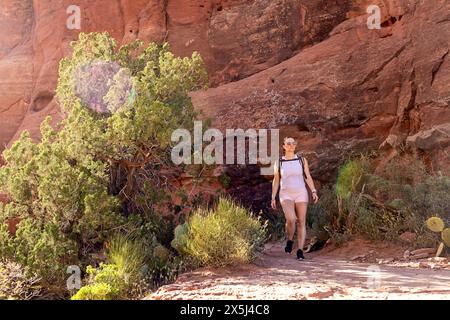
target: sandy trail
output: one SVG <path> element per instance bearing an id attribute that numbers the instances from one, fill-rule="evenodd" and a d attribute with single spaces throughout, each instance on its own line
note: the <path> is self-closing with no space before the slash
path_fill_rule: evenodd
<path id="1" fill-rule="evenodd" d="M 185 300 L 196 299 L 270 299 L 416 299 L 450 299 L 450 267 L 449 263 L 437 269 L 424 268 L 417 262 L 404 263 L 394 262 L 387 264 L 379 264 L 374 261 L 362 263 L 349 261 L 348 252 L 357 253 L 354 244 L 340 250 L 324 250 L 306 255 L 307 261 L 297 261 L 294 257 L 283 253 L 283 243 L 271 243 L 266 245 L 265 251 L 251 265 L 242 265 L 219 269 L 205 268 L 181 275 L 175 283 L 161 288 L 147 299 L 181 299 Z M 397 248 L 383 248 L 372 246 L 377 249 L 378 257 L 388 256 L 392 257 L 394 252 L 400 252 Z M 355 246 L 361 251 L 367 252 L 370 248 L 370 244 L 363 245 L 359 243 Z"/>

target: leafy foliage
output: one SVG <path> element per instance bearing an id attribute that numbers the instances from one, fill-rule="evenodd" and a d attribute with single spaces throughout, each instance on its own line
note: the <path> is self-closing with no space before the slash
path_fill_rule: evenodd
<path id="1" fill-rule="evenodd" d="M 24 132 L 11 148 L 3 152 L 6 165 L 0 168 L 0 190 L 8 194 L 11 200 L 9 204 L 0 206 L 0 254 L 20 263 L 30 272 L 36 273 L 49 283 L 62 282 L 68 265 L 91 263 L 91 254 L 101 249 L 105 240 L 117 232 L 132 233 L 155 221 L 157 204 L 170 192 L 165 173 L 171 166 L 169 152 L 171 133 L 179 127 L 191 129 L 195 115 L 187 92 L 205 87 L 208 78 L 201 58 L 196 52 L 191 57 L 179 58 L 170 53 L 168 44 L 151 44 L 145 48 L 140 40 L 117 49 L 115 41 L 106 33 L 82 34 L 72 45 L 72 55 L 60 61 L 57 97 L 66 116 L 56 129 L 52 128 L 48 117 L 41 125 L 42 140 L 37 143 L 33 142 L 28 132 Z M 109 292 L 104 285 L 93 289 L 107 296 L 114 296 L 116 291 Z M 11 221 L 18 221 L 17 231 L 11 233 L 8 227 Z M 101 277 L 102 272 L 115 273 L 115 269 L 106 267 L 95 276 Z"/>
<path id="2" fill-rule="evenodd" d="M 363 167 L 361 162 L 352 160 L 348 162 L 339 170 L 339 174 L 337 179 L 336 188 L 336 192 L 339 197 L 344 198 L 348 198 L 351 194 L 351 193 L 356 191 L 358 185 L 362 177 L 363 171 Z"/>
<path id="3" fill-rule="evenodd" d="M 122 292 L 126 286 L 126 282 L 118 266 L 111 264 L 103 264 L 103 262 L 98 270 L 88 265 L 86 272 L 91 277 L 90 284 L 83 287 L 70 299 L 74 300 L 111 300 L 120 299 Z"/>
<path id="4" fill-rule="evenodd" d="M 428 218 L 437 213 L 448 223 L 449 216 L 444 214 L 450 211 L 450 195 L 448 191 L 450 187 L 450 178 L 439 173 L 434 173 L 427 171 L 423 162 L 417 154 L 404 154 L 390 160 L 385 166 L 374 171 L 370 156 L 362 155 L 349 161 L 340 169 L 335 188 L 324 188 L 321 192 L 321 201 L 316 205 L 309 207 L 308 222 L 314 234 L 320 238 L 332 237 L 334 239 L 348 238 L 352 235 L 359 234 L 374 240 L 396 241 L 402 233 L 408 231 L 417 234 L 416 246 L 432 246 L 436 241 L 430 231 L 425 228 L 425 223 Z M 443 224 L 435 228 L 442 229 Z"/>
<path id="5" fill-rule="evenodd" d="M 181 265 L 179 260 L 172 256 L 168 249 L 158 243 L 154 236 L 132 238 L 121 234 L 115 234 L 107 243 L 106 259 L 108 263 L 101 263 L 99 268 L 88 266 L 86 272 L 88 275 L 87 284 L 78 291 L 72 298 L 74 300 L 108 300 L 125 299 L 141 297 L 147 293 L 153 288 L 173 279 L 174 275 L 176 276 Z"/>
<path id="6" fill-rule="evenodd" d="M 311 231 L 313 236 L 317 237 L 319 240 L 324 241 L 330 237 L 335 238 L 335 234 L 343 231 L 336 228 L 338 208 L 337 203 L 335 187 L 328 185 L 323 187 L 320 192 L 320 200 L 317 204 L 309 206 L 307 217 L 307 224 Z"/>
<path id="7" fill-rule="evenodd" d="M 198 208 L 189 219 L 186 226 L 183 226 L 176 230 L 175 245 L 182 253 L 189 256 L 195 264 L 200 265 L 222 266 L 230 264 L 241 263 L 246 263 L 253 260 L 257 251 L 260 250 L 266 238 L 266 225 L 261 223 L 260 219 L 252 216 L 245 208 L 241 207 L 228 198 L 221 197 L 216 207 L 212 209 L 202 208 Z"/>

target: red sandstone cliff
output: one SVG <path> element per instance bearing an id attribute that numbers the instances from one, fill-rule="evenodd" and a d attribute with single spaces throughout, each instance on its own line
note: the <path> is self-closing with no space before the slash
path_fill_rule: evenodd
<path id="1" fill-rule="evenodd" d="M 310 157 L 316 175 L 325 180 L 329 178 L 344 155 L 352 150 L 380 148 L 390 151 L 404 142 L 429 154 L 436 169 L 449 171 L 450 102 L 450 0 L 137 0 L 3 0 L 0 12 L 0 150 L 17 138 L 21 131 L 29 129 L 34 137 L 39 137 L 39 123 L 50 113 L 56 121 L 62 117 L 54 97 L 59 59 L 68 53 L 68 43 L 77 38 L 79 31 L 66 29 L 67 6 L 74 4 L 81 6 L 81 32 L 108 31 L 122 44 L 138 38 L 148 41 L 169 41 L 175 54 L 186 55 L 195 50 L 201 53 L 207 65 L 213 89 L 192 94 L 195 107 L 216 118 L 215 127 L 247 128 L 252 127 L 277 128 L 300 139 L 300 146 Z M 378 4 L 382 10 L 382 29 L 368 31 L 366 9 L 369 4 Z M 319 158 L 321 165 L 316 167 Z"/>

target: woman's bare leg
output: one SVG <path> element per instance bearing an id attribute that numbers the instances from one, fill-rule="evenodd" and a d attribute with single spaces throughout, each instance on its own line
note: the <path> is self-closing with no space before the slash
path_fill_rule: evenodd
<path id="1" fill-rule="evenodd" d="M 297 241 L 298 249 L 304 250 L 303 249 L 305 244 L 306 234 L 306 216 L 308 204 L 307 202 L 296 202 L 295 205 L 297 220 L 296 225 L 297 223 Z"/>
<path id="2" fill-rule="evenodd" d="M 286 229 L 288 240 L 293 240 L 295 232 L 296 215 L 294 201 L 290 200 L 283 200 L 281 204 L 284 212 L 286 223 Z"/>

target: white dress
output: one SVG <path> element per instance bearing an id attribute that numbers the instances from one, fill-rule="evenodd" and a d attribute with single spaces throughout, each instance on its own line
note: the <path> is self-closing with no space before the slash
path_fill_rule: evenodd
<path id="1" fill-rule="evenodd" d="M 280 174 L 281 174 L 280 187 L 280 202 L 283 202 L 285 200 L 291 200 L 295 202 L 309 202 L 309 197 L 307 189 L 305 183 L 303 173 L 303 169 L 299 157 L 297 156 L 294 158 L 286 161 L 284 156 L 281 158 L 283 159 L 282 164 L 278 166 L 281 167 Z"/>

